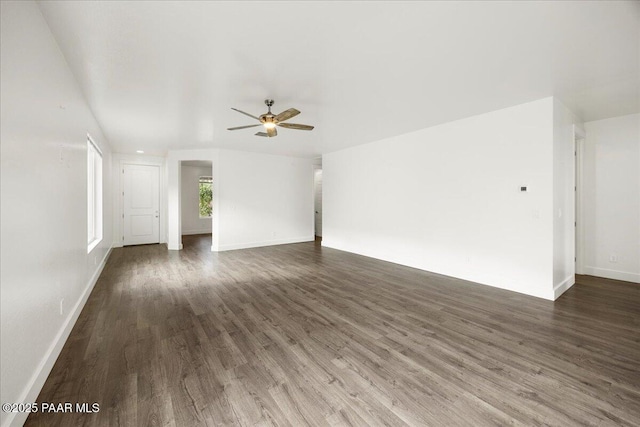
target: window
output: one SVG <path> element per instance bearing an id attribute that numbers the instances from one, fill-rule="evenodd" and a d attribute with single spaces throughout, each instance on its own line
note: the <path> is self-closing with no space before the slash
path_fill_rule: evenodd
<path id="1" fill-rule="evenodd" d="M 87 224 L 88 226 L 87 231 L 88 253 L 99 244 L 103 237 L 102 196 L 102 153 L 88 135 L 87 144 Z"/>
<path id="2" fill-rule="evenodd" d="M 199 179 L 199 217 L 204 219 L 205 218 L 211 218 L 213 209 L 212 184 L 212 177 L 208 176 L 200 176 Z"/>

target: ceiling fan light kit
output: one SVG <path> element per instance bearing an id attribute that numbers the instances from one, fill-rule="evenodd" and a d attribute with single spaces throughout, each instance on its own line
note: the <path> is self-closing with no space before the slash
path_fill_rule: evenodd
<path id="1" fill-rule="evenodd" d="M 310 131 L 315 127 L 309 125 L 289 123 L 282 123 L 285 121 L 301 113 L 300 111 L 294 108 L 287 109 L 279 114 L 275 115 L 271 112 L 271 108 L 274 104 L 274 100 L 270 99 L 267 99 L 264 101 L 268 108 L 268 112 L 257 117 L 235 108 L 232 109 L 251 118 L 258 120 L 261 124 L 248 125 L 229 128 L 227 130 L 237 130 L 260 126 L 264 127 L 266 132 L 258 132 L 254 135 L 264 137 L 273 137 L 277 136 L 277 132 L 276 127 L 279 127 L 298 130 L 305 130 Z"/>

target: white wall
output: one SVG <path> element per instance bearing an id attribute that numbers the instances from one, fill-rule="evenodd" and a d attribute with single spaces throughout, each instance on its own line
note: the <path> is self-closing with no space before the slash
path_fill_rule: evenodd
<path id="1" fill-rule="evenodd" d="M 553 134 L 553 272 L 554 299 L 558 297 L 575 283 L 575 185 L 574 126 L 581 126 L 575 115 L 559 100 L 554 99 L 553 110 L 554 129 Z"/>
<path id="2" fill-rule="evenodd" d="M 583 186 L 584 252 L 584 272 L 591 275 L 636 282 L 640 282 L 640 113 L 584 123 L 586 138 L 584 143 L 582 167 Z"/>
<path id="3" fill-rule="evenodd" d="M 323 245 L 548 299 L 553 299 L 553 98 L 548 98 L 328 154 L 323 157 Z M 529 192 L 520 192 L 520 186 L 528 186 Z"/>
<path id="4" fill-rule="evenodd" d="M 226 150 L 220 150 L 217 179 L 220 185 L 214 188 L 217 195 L 219 214 L 219 250 L 226 250 L 307 241 L 314 241 L 313 161 L 309 159 Z"/>
<path id="5" fill-rule="evenodd" d="M 32 2 L 0 2 L 2 44 L 0 64 L 1 128 L 1 307 L 1 402 L 34 402 L 86 300 L 109 252 L 112 240 L 111 154 L 108 145 L 36 4 Z M 103 225 L 103 241 L 87 255 L 87 132 L 103 151 Z M 10 414 L 1 412 L 1 425 L 21 425 L 28 414 Z"/>
<path id="6" fill-rule="evenodd" d="M 168 231 L 167 238 L 169 250 L 182 250 L 181 194 L 178 190 L 181 186 L 181 162 L 185 160 L 207 160 L 212 162 L 214 202 L 212 240 L 212 250 L 218 251 L 314 240 L 313 229 L 313 171 L 312 160 L 283 156 L 227 150 L 212 149 L 208 150 L 185 150 L 169 151 L 167 159 L 168 189 Z"/>
<path id="7" fill-rule="evenodd" d="M 200 218 L 199 211 L 199 178 L 202 176 L 212 176 L 212 167 L 207 167 L 189 166 L 183 164 L 181 168 L 181 215 L 182 235 L 189 234 L 203 234 L 212 232 L 212 218 Z"/>

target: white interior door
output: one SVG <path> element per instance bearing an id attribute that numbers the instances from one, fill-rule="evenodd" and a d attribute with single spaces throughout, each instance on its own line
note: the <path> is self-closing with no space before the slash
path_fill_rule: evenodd
<path id="1" fill-rule="evenodd" d="M 123 230 L 123 245 L 131 245 L 159 243 L 159 167 L 143 165 L 124 165 L 123 170 Z"/>
<path id="2" fill-rule="evenodd" d="M 315 189 L 314 193 L 315 223 L 315 235 L 321 237 L 322 235 L 322 169 L 315 170 L 314 179 Z"/>

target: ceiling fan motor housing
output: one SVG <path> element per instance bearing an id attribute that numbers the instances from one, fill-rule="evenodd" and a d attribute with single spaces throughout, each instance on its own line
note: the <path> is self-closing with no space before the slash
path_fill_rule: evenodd
<path id="1" fill-rule="evenodd" d="M 270 113 L 267 113 L 260 116 L 259 115 L 259 120 L 263 123 L 276 123 L 275 117 L 276 116 Z"/>

